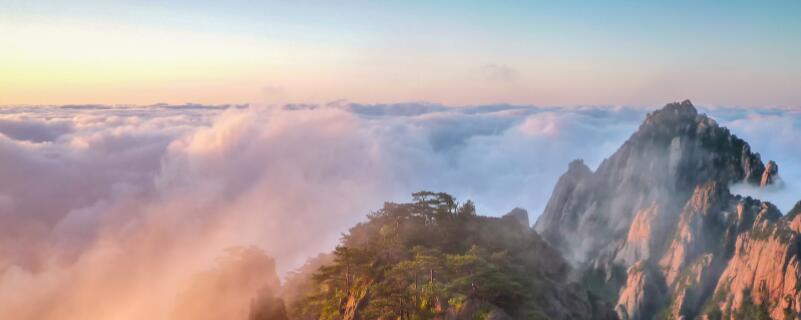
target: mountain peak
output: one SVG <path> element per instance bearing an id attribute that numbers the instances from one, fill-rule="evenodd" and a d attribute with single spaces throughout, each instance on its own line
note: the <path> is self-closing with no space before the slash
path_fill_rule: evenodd
<path id="1" fill-rule="evenodd" d="M 758 187 L 762 181 L 768 184 L 773 182 L 778 168 L 774 163 L 767 169 L 758 153 L 752 152 L 748 144 L 704 114 L 700 114 L 689 100 L 667 104 L 662 108 L 649 113 L 641 126 L 613 155 L 603 161 L 594 173 L 580 161 L 571 162 L 567 171 L 559 180 L 543 213 L 534 227 L 548 242 L 565 251 L 570 259 L 579 262 L 596 255 L 615 250 L 615 242 L 618 235 L 626 233 L 633 219 L 638 213 L 656 203 L 662 204 L 662 210 L 679 211 L 696 187 L 712 181 L 724 186 L 743 181 Z"/>
<path id="2" fill-rule="evenodd" d="M 651 112 L 647 114 L 645 119 L 634 136 L 651 135 L 659 135 L 666 138 L 678 135 L 687 135 L 716 134 L 722 136 L 730 136 L 728 130 L 719 126 L 716 121 L 705 114 L 700 114 L 693 104 L 688 100 L 670 103 L 659 109 Z"/>
<path id="3" fill-rule="evenodd" d="M 660 113 L 664 113 L 671 114 L 677 116 L 695 117 L 698 113 L 697 110 L 690 100 L 685 100 L 681 102 L 676 102 L 670 103 L 666 105 L 661 109 L 656 112 Z"/>
<path id="4" fill-rule="evenodd" d="M 734 303 L 716 305 L 719 312 L 739 312 L 748 306 L 743 297 L 745 291 L 757 301 L 769 301 L 762 310 L 775 319 L 787 312 L 801 313 L 801 300 L 794 300 L 791 306 L 781 306 L 784 297 L 799 297 L 801 290 L 796 284 L 801 275 L 801 201 L 784 219 L 772 204 L 755 199 L 731 195 L 728 186 L 740 182 L 763 187 L 778 181 L 778 165 L 773 162 L 763 163 L 759 154 L 752 151 L 748 143 L 697 110 L 689 100 L 669 104 L 648 114 L 637 131 L 593 172 L 580 162 L 573 162 L 559 180 L 545 209 L 536 222 L 535 229 L 547 242 L 560 250 L 576 266 L 584 280 L 593 285 L 601 297 L 606 292 L 619 292 L 618 296 L 609 293 L 621 319 L 651 319 L 659 313 L 674 318 L 693 319 L 707 311 L 703 305 L 713 297 L 721 296 Z M 792 279 L 791 285 L 781 284 L 784 279 Z M 765 291 L 765 287 L 786 289 Z M 761 266 L 755 271 L 749 266 Z"/>
<path id="5" fill-rule="evenodd" d="M 683 101 L 670 103 L 661 108 L 650 113 L 646 116 L 645 124 L 652 124 L 656 123 L 665 124 L 670 124 L 683 121 L 696 121 L 698 114 L 697 110 L 690 100 L 685 100 Z"/>
<path id="6" fill-rule="evenodd" d="M 568 171 L 585 171 L 591 173 L 591 171 L 589 167 L 587 167 L 583 160 L 584 159 L 576 159 L 572 161 L 571 161 L 568 166 Z"/>

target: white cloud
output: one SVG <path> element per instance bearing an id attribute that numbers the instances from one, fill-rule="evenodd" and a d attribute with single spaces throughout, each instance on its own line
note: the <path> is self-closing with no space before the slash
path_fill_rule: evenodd
<path id="1" fill-rule="evenodd" d="M 516 81 L 519 75 L 517 70 L 509 66 L 505 65 L 494 64 L 490 63 L 492 64 L 487 64 L 481 67 L 482 75 L 489 80 L 493 81 L 502 82 L 506 83 Z"/>
<path id="2" fill-rule="evenodd" d="M 797 201 L 801 200 L 801 140 L 797 139 L 801 136 L 801 109 L 785 108 L 755 109 L 730 108 L 719 110 L 713 109 L 709 111 L 711 115 L 716 116 L 720 114 L 721 124 L 727 127 L 734 133 L 748 142 L 753 150 L 760 153 L 763 161 L 774 160 L 778 165 L 781 184 L 774 187 L 763 189 L 757 189 L 739 185 L 733 187 L 732 192 L 750 196 L 771 202 L 777 205 L 783 212 L 787 212 Z"/>
<path id="3" fill-rule="evenodd" d="M 186 286 L 190 274 L 210 267 L 214 257 L 230 245 L 256 245 L 275 258 L 282 273 L 300 264 L 306 257 L 331 248 L 345 230 L 384 201 L 406 201 L 409 193 L 424 189 L 450 192 L 462 200 L 473 199 L 483 214 L 499 215 L 517 206 L 528 208 L 534 221 L 550 195 L 552 186 L 573 158 L 583 158 L 592 168 L 613 152 L 636 128 L 647 110 L 616 107 L 541 108 L 505 105 L 454 107 L 425 103 L 389 105 L 364 105 L 339 102 L 325 106 L 295 105 L 291 108 L 258 107 L 221 109 L 200 106 L 7 108 L 0 111 L 0 215 L 0 314 L 13 314 L 18 318 L 103 319 L 166 318 L 175 295 Z M 763 153 L 765 159 L 776 159 L 785 180 L 799 181 L 799 142 L 787 137 L 798 136 L 800 114 L 792 109 L 767 112 L 741 109 L 717 109 L 709 111 Z"/>

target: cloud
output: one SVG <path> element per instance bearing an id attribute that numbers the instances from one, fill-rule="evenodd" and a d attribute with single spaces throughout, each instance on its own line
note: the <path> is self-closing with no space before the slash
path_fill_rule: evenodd
<path id="1" fill-rule="evenodd" d="M 487 64 L 481 67 L 481 72 L 484 77 L 488 80 L 496 82 L 513 82 L 517 80 L 519 76 L 519 72 L 515 69 L 511 67 L 506 65 L 502 65 L 491 63 L 492 64 Z"/>
<path id="2" fill-rule="evenodd" d="M 181 293 L 197 279 L 191 275 L 214 268 L 215 257 L 230 246 L 256 246 L 275 259 L 279 273 L 285 273 L 317 253 L 331 249 L 343 232 L 384 201 L 406 201 L 409 193 L 423 189 L 451 192 L 461 200 L 474 199 L 481 214 L 500 215 L 520 205 L 536 216 L 542 210 L 554 184 L 572 159 L 582 158 L 593 168 L 609 155 L 635 130 L 648 110 L 638 108 L 612 107 L 545 108 L 528 106 L 494 105 L 454 107 L 430 103 L 366 105 L 339 101 L 325 105 L 292 105 L 284 107 L 203 106 L 199 105 L 132 107 L 23 107 L 3 109 L 0 115 L 0 234 L 0 314 L 22 319 L 167 319 Z M 799 113 L 795 110 L 762 111 L 720 108 L 707 110 L 768 158 L 776 160 L 790 191 L 799 180 L 799 142 L 787 137 L 799 136 Z"/>
<path id="3" fill-rule="evenodd" d="M 41 142 L 51 142 L 71 130 L 69 122 L 51 122 L 38 119 L 24 119 L 0 118 L 0 133 L 7 137 L 15 140 L 32 142 L 36 143 Z"/>
<path id="4" fill-rule="evenodd" d="M 740 185 L 732 187 L 732 192 L 747 195 L 774 203 L 785 213 L 798 201 L 801 200 L 801 142 L 797 139 L 801 134 L 801 108 L 767 108 L 755 109 L 733 108 L 718 108 L 707 111 L 714 116 L 719 114 L 720 124 L 727 127 L 734 133 L 750 143 L 752 150 L 759 152 L 764 162 L 772 160 L 778 164 L 781 183 L 777 186 L 765 189 L 756 189 Z"/>

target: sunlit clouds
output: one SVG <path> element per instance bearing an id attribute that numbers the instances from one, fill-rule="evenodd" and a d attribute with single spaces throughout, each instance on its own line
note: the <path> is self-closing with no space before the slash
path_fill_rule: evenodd
<path id="1" fill-rule="evenodd" d="M 100 105 L 8 108 L 0 110 L 0 209 L 0 313 L 36 319 L 96 319 L 169 318 L 179 295 L 204 298 L 203 292 L 187 293 L 196 273 L 214 268 L 216 259 L 231 246 L 255 246 L 274 258 L 281 274 L 301 265 L 307 258 L 331 249 L 342 232 L 386 201 L 402 201 L 417 190 L 447 191 L 462 200 L 476 200 L 481 214 L 500 215 L 518 206 L 528 209 L 534 219 L 541 211 L 556 180 L 572 159 L 583 158 L 592 169 L 621 144 L 645 117 L 645 109 L 613 107 L 544 108 L 509 105 L 455 107 L 433 104 L 364 105 L 345 102 L 325 105 L 288 105 L 283 107 L 183 105 L 179 106 L 109 107 Z M 757 109 L 713 108 L 706 111 L 751 143 L 753 149 L 778 162 L 785 189 L 760 194 L 786 210 L 801 174 L 797 166 L 799 143 L 788 138 L 799 135 L 799 112 L 794 109 Z"/>

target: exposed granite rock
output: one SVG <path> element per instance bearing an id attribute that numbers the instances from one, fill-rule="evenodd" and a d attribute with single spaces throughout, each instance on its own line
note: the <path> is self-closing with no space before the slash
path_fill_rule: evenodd
<path id="1" fill-rule="evenodd" d="M 544 239 L 561 250 L 577 268 L 588 286 L 605 300 L 615 302 L 618 315 L 625 319 L 651 319 L 656 317 L 678 319 L 737 317 L 760 309 L 775 318 L 798 314 L 801 303 L 799 264 L 801 248 L 801 202 L 784 217 L 773 204 L 730 194 L 727 186 L 741 182 L 764 187 L 778 181 L 778 166 L 772 160 L 765 165 L 749 145 L 705 115 L 700 115 L 689 101 L 670 104 L 648 115 L 637 131 L 610 157 L 593 172 L 581 162 L 573 162 L 554 188 L 554 194 L 534 227 Z M 614 270 L 627 270 L 623 275 Z"/>
<path id="2" fill-rule="evenodd" d="M 616 308 L 619 318 L 626 320 L 633 319 L 641 319 L 653 314 L 659 309 L 666 294 L 666 290 L 661 274 L 645 261 L 638 261 L 629 268 L 627 272 L 627 279 L 625 284 L 621 289 Z"/>
<path id="3" fill-rule="evenodd" d="M 790 211 L 789 210 L 786 217 L 793 218 L 800 213 L 801 213 L 801 201 L 798 201 Z"/>
<path id="4" fill-rule="evenodd" d="M 793 231 L 801 233 L 801 201 L 798 201 L 794 206 L 787 214 L 785 217 L 789 224 L 789 226 Z"/>
<path id="5" fill-rule="evenodd" d="M 766 166 L 761 178 L 760 186 L 763 187 L 767 186 L 773 183 L 775 179 L 775 177 L 778 173 L 778 165 L 773 161 L 769 161 Z"/>
<path id="6" fill-rule="evenodd" d="M 567 172 L 560 177 L 544 212 L 551 212 L 555 214 L 544 214 L 539 217 L 536 223 L 535 228 L 550 244 L 560 250 L 569 259 L 575 260 L 571 248 L 577 246 L 574 242 L 581 239 L 575 236 L 575 228 L 572 233 L 568 226 L 577 226 L 581 219 L 580 213 L 587 211 L 588 201 L 582 197 L 589 194 L 593 188 L 591 181 L 593 172 L 584 164 L 583 160 L 574 160 L 569 164 Z M 571 232 L 563 236 L 556 235 L 556 232 Z M 549 229 L 553 226 L 559 226 L 558 230 Z"/>
<path id="7" fill-rule="evenodd" d="M 727 202 L 729 195 L 727 189 L 713 181 L 697 187 L 685 206 L 680 215 L 675 234 L 663 257 L 659 260 L 659 264 L 662 268 L 666 282 L 670 287 L 676 283 L 677 278 L 686 265 L 702 253 L 713 250 L 719 240 L 714 237 L 717 233 L 711 234 L 707 232 L 722 224 L 722 218 L 719 214 Z M 712 235 L 713 237 L 706 237 Z"/>
<path id="8" fill-rule="evenodd" d="M 714 287 L 716 277 L 719 273 L 716 267 L 714 257 L 712 254 L 707 253 L 700 256 L 684 270 L 677 280 L 673 288 L 671 303 L 662 313 L 674 319 L 687 318 L 694 318 L 698 311 L 706 300 L 708 295 Z"/>
<path id="9" fill-rule="evenodd" d="M 801 234 L 791 230 L 786 223 L 765 220 L 758 223 L 751 232 L 741 234 L 737 239 L 734 253 L 718 282 L 716 292 L 725 299 L 718 302 L 722 310 L 733 313 L 743 308 L 747 302 L 762 306 L 773 319 L 783 319 L 786 314 L 798 315 L 801 311 L 801 268 Z"/>
<path id="10" fill-rule="evenodd" d="M 654 247 L 660 245 L 653 240 L 655 240 L 662 237 L 654 236 L 661 231 L 655 228 L 659 226 L 656 220 L 659 216 L 659 205 L 655 203 L 641 210 L 636 213 L 628 232 L 626 239 L 617 253 L 615 262 L 625 265 L 633 265 L 636 261 L 648 259 Z"/>
<path id="11" fill-rule="evenodd" d="M 619 248 L 621 238 L 625 237 L 637 213 L 655 203 L 660 207 L 661 216 L 667 215 L 665 223 L 675 222 L 675 218 L 696 186 L 713 180 L 725 186 L 741 180 L 758 186 L 765 169 L 759 155 L 751 152 L 749 145 L 705 115 L 699 115 L 689 100 L 679 103 L 673 103 L 649 114 L 636 132 L 610 157 L 602 162 L 594 173 L 581 162 L 573 162 L 566 173 L 560 178 L 543 213 L 535 224 L 535 229 L 550 243 L 562 251 L 573 262 L 581 263 L 615 251 Z"/>

